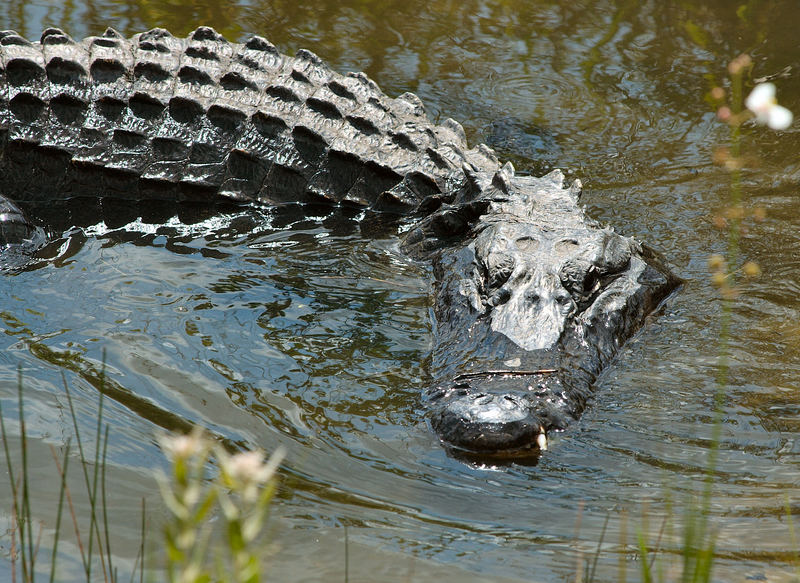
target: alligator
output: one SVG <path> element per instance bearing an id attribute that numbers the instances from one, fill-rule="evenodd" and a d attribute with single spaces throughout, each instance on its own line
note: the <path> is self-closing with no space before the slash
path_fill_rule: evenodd
<path id="1" fill-rule="evenodd" d="M 389 98 L 363 73 L 338 74 L 307 49 L 286 57 L 264 38 L 254 36 L 240 44 L 230 43 L 213 29 L 204 26 L 182 39 L 158 28 L 127 38 L 114 30 L 76 42 L 61 30 L 48 28 L 34 44 L 12 31 L 0 32 L 0 239 L 4 267 L 23 265 L 47 240 L 46 227 L 29 218 L 25 209 L 54 200 L 167 201 L 218 208 L 228 205 L 310 205 L 359 211 L 362 222 L 400 216 L 398 233 L 402 252 L 433 264 L 434 343 L 430 385 L 421 391 L 429 424 L 449 452 L 469 459 L 531 459 L 548 447 L 548 436 L 580 418 L 600 373 L 623 345 L 681 284 L 654 250 L 587 217 L 579 203 L 581 183 L 566 184 L 561 170 L 539 177 L 519 174 L 484 144 L 469 148 L 463 127 L 452 119 L 431 123 L 420 99 L 411 92 Z"/>

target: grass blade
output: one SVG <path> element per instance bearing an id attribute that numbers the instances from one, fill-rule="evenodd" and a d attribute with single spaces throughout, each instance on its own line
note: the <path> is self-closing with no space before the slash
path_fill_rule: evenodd
<path id="1" fill-rule="evenodd" d="M 146 501 L 144 496 L 141 501 L 142 502 L 141 519 L 141 525 L 140 546 L 137 558 L 134 564 L 134 568 L 131 573 L 131 583 L 133 583 L 137 564 L 138 566 L 140 575 L 139 578 L 139 583 L 143 583 L 144 573 L 145 548 L 146 532 Z"/>
<path id="2" fill-rule="evenodd" d="M 103 440 L 103 448 L 101 464 L 101 491 L 102 503 L 103 525 L 105 537 L 106 552 L 108 572 L 112 574 L 112 580 L 115 580 L 111 549 L 108 523 L 107 508 L 106 483 L 106 475 L 107 453 L 109 426 L 106 423 Z"/>
<path id="3" fill-rule="evenodd" d="M 62 379 L 69 407 L 71 417 L 78 447 L 81 463 L 88 492 L 89 486 L 88 473 L 86 469 L 86 462 L 77 417 L 72 399 L 65 376 L 62 374 Z M 90 562 L 91 551 L 87 554 L 84 550 L 80 536 L 80 532 L 71 499 L 68 494 L 68 500 L 73 518 L 73 522 L 80 549 L 82 561 L 87 581 L 91 580 L 91 560 Z"/>
<path id="4" fill-rule="evenodd" d="M 602 546 L 607 528 L 610 518 L 610 514 L 607 514 L 605 518 L 604 523 L 600 535 L 596 552 L 589 572 L 588 581 L 593 581 L 596 573 L 596 569 L 599 558 L 602 551 Z"/>
<path id="5" fill-rule="evenodd" d="M 31 519 L 28 474 L 26 428 L 24 414 L 22 376 L 21 370 L 18 370 L 18 406 L 21 440 L 21 452 L 22 466 L 21 471 L 22 493 L 22 501 L 21 506 L 22 514 L 17 517 L 20 530 L 20 546 L 22 553 L 22 564 L 24 581 L 32 581 L 35 561 Z"/>
<path id="6" fill-rule="evenodd" d="M 12 495 L 14 521 L 12 522 L 12 558 L 13 556 L 14 534 L 13 522 L 17 522 L 20 513 L 19 504 L 17 481 L 15 477 L 8 444 L 8 436 L 4 421 L 4 414 L 2 409 L 2 405 L 0 402 L 0 435 L 2 435 L 4 452 L 6 460 L 7 469 Z M 15 568 L 16 563 L 12 561 L 12 568 Z M 12 574 L 12 580 L 16 580 L 15 574 Z"/>
<path id="7" fill-rule="evenodd" d="M 59 470 L 61 481 L 59 495 L 59 500 L 57 513 L 53 546 L 52 552 L 50 576 L 49 581 L 52 583 L 55 579 L 55 573 L 57 558 L 57 552 L 59 540 L 61 523 L 65 494 L 67 487 L 66 480 L 71 443 L 68 438 L 65 449 L 63 464 L 63 472 L 59 466 Z M 55 450 L 51 445 L 51 452 L 55 461 L 58 466 Z"/>

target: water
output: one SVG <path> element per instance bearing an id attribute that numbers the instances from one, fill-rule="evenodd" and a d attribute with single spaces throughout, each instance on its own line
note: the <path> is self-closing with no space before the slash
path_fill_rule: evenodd
<path id="1" fill-rule="evenodd" d="M 346 527 L 351 580 L 572 580 L 581 557 L 594 556 L 607 518 L 598 579 L 617 581 L 622 564 L 636 581 L 635 533 L 645 519 L 654 542 L 666 514 L 679 524 L 686 501 L 702 487 L 709 450 L 719 351 L 720 299 L 708 272 L 707 257 L 726 250 L 726 232 L 713 226 L 728 201 L 730 176 L 711 161 L 714 149 L 727 143 L 728 133 L 704 98 L 711 86 L 725 83 L 727 62 L 745 50 L 754 56 L 753 78 L 775 75 L 781 103 L 800 113 L 800 83 L 793 67 L 800 56 L 795 33 L 800 11 L 794 2 L 766 1 L 740 9 L 723 0 L 691 3 L 590 0 L 579 2 L 224 2 L 121 3 L 115 1 L 62 3 L 10 0 L 0 10 L 0 28 L 14 28 L 34 39 L 52 23 L 79 37 L 114 26 L 128 35 L 158 25 L 181 35 L 209 23 L 232 39 L 261 33 L 288 53 L 304 46 L 322 56 L 337 70 L 365 70 L 387 93 L 418 92 L 433 118 L 453 117 L 463 123 L 471 141 L 487 140 L 520 169 L 540 173 L 557 166 L 585 183 L 584 203 L 594 217 L 661 249 L 687 283 L 681 293 L 625 349 L 597 385 L 596 397 L 581 421 L 556 439 L 536 467 L 475 468 L 449 458 L 427 429 L 419 401 L 430 347 L 429 272 L 396 252 L 392 233 L 364 234 L 349 217 L 306 218 L 267 211 L 220 218 L 191 227 L 102 229 L 35 270 L 4 279 L 0 289 L 0 393 L 7 415 L 13 414 L 17 369 L 24 373 L 39 497 L 54 498 L 49 445 L 61 448 L 72 431 L 61 381 L 66 376 L 88 436 L 97 415 L 97 373 L 104 362 L 114 391 L 105 414 L 111 426 L 110 478 L 119 560 L 133 560 L 140 496 L 157 508 L 158 496 L 150 471 L 164 464 L 153 434 L 196 422 L 232 442 L 271 450 L 281 443 L 289 452 L 283 488 L 274 513 L 275 580 L 343 580 Z M 763 268 L 762 278 L 741 283 L 732 318 L 729 376 L 712 513 L 719 536 L 715 580 L 789 581 L 792 573 L 787 504 L 798 523 L 800 442 L 798 204 L 800 134 L 746 127 L 743 144 L 749 160 L 744 176 L 744 206 L 766 209 L 765 221 L 747 220 L 740 252 Z M 0 541 L 8 569 L 8 535 Z"/>

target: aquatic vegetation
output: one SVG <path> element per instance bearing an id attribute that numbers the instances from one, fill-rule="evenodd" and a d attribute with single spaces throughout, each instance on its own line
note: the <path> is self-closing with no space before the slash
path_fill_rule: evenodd
<path id="1" fill-rule="evenodd" d="M 229 581 L 239 583 L 256 583 L 262 580 L 263 534 L 270 504 L 277 487 L 277 470 L 284 456 L 281 448 L 267 458 L 262 451 L 228 452 L 196 427 L 188 435 L 160 435 L 157 440 L 170 463 L 170 475 L 158 475 L 163 502 L 169 512 L 163 523 L 164 557 L 145 556 L 147 530 L 145 505 L 142 501 L 141 541 L 131 576 L 165 572 L 169 582 Z M 10 555 L 11 581 L 33 582 L 43 570 L 40 550 L 49 547 L 48 580 L 64 579 L 57 564 L 64 506 L 69 509 L 86 581 L 118 581 L 122 577 L 115 566 L 111 548 L 106 483 L 108 426 L 103 419 L 103 391 L 99 397 L 93 455 L 88 457 L 68 386 L 64 385 L 85 485 L 85 492 L 71 492 L 67 482 L 69 463 L 76 454 L 69 439 L 60 458 L 52 447 L 60 488 L 56 516 L 44 518 L 54 522 L 52 540 L 43 540 L 44 522 L 31 510 L 37 506 L 30 493 L 31 474 L 29 469 L 23 382 L 20 374 L 18 385 L 19 460 L 12 453 L 11 442 L 16 441 L 7 430 L 5 413 L 0 405 L 0 434 L 12 496 L 10 501 L 12 517 Z M 77 516 L 74 502 L 82 496 L 87 497 L 90 510 L 88 526 L 83 525 L 85 517 Z"/>
<path id="2" fill-rule="evenodd" d="M 714 224 L 727 232 L 727 249 L 724 254 L 716 253 L 709 256 L 708 265 L 712 282 L 721 295 L 720 334 L 717 367 L 717 386 L 709 450 L 705 468 L 706 476 L 703 491 L 686 505 L 682 519 L 683 529 L 681 545 L 676 549 L 660 548 L 660 540 L 653 545 L 648 541 L 646 524 L 640 529 L 637 538 L 642 580 L 648 583 L 676 579 L 683 583 L 712 581 L 716 544 L 716 531 L 711 519 L 711 506 L 722 427 L 722 415 L 728 383 L 729 365 L 728 358 L 733 304 L 740 292 L 737 286 L 737 277 L 754 278 L 761 276 L 761 267 L 755 261 L 741 261 L 739 245 L 743 221 L 749 217 L 758 222 L 764 218 L 764 209 L 745 209 L 743 205 L 742 171 L 745 165 L 742 149 L 742 125 L 754 116 L 757 123 L 775 130 L 785 130 L 791 125 L 793 118 L 792 112 L 777 103 L 775 85 L 769 82 L 756 84 L 746 99 L 742 99 L 745 78 L 752 68 L 752 58 L 745 53 L 729 62 L 730 86 L 729 92 L 721 87 L 714 87 L 708 96 L 717 109 L 717 118 L 730 127 L 729 145 L 716 151 L 713 159 L 730 173 L 731 181 L 727 206 L 720 217 L 714 217 Z M 679 555 L 680 567 L 675 569 L 668 555 Z M 671 528 L 672 518 L 668 516 L 665 523 Z"/>
<path id="3" fill-rule="evenodd" d="M 189 435 L 159 436 L 159 443 L 171 463 L 172 474 L 159 479 L 163 499 L 171 514 L 164 526 L 167 580 L 171 582 L 184 583 L 214 580 L 256 583 L 262 579 L 262 548 L 258 544 L 276 487 L 276 471 L 285 454 L 280 448 L 267 459 L 262 451 L 249 451 L 230 454 L 203 434 L 199 428 L 195 428 Z M 217 461 L 220 470 L 212 479 L 206 479 L 206 468 L 213 459 Z M 223 521 L 221 528 L 212 528 L 211 519 L 217 510 Z M 221 540 L 214 540 L 215 531 L 221 531 Z"/>
<path id="4" fill-rule="evenodd" d="M 793 115 L 791 111 L 777 103 L 775 85 L 769 82 L 765 82 L 755 86 L 745 101 L 745 105 L 756 117 L 756 121 L 775 130 L 786 130 L 792 123 L 793 119 Z"/>
<path id="5" fill-rule="evenodd" d="M 58 576 L 57 561 L 61 536 L 61 526 L 65 501 L 69 511 L 86 581 L 92 581 L 98 577 L 95 569 L 100 568 L 103 581 L 118 581 L 118 575 L 110 544 L 106 483 L 108 425 L 103 423 L 103 394 L 101 390 L 98 404 L 93 457 L 87 457 L 69 387 L 64 380 L 64 386 L 75 436 L 85 487 L 84 495 L 88 500 L 90 511 L 88 528 L 80 525 L 84 517 L 77 517 L 74 501 L 80 493 L 71 491 L 67 484 L 67 472 L 74 453 L 69 438 L 60 459 L 52 445 L 51 450 L 60 484 L 58 505 L 56 513 L 49 568 L 49 580 L 53 582 Z M 12 455 L 10 445 L 12 438 L 6 427 L 6 417 L 0 404 L 0 432 L 11 493 L 12 520 L 11 529 L 11 581 L 20 580 L 26 583 L 35 581 L 37 571 L 43 571 L 38 561 L 44 527 L 41 517 L 37 519 L 32 510 L 35 504 L 30 493 L 33 478 L 30 474 L 22 376 L 19 372 L 17 406 L 18 412 L 20 457 L 17 461 Z M 145 537 L 143 522 L 141 543 L 136 563 L 141 572 Z"/>

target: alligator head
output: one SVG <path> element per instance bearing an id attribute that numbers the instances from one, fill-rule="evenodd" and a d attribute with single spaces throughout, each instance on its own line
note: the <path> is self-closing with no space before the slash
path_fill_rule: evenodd
<path id="1" fill-rule="evenodd" d="M 436 335 L 433 359 L 434 376 L 440 380 L 428 394 L 433 429 L 453 452 L 470 457 L 535 457 L 546 446 L 548 433 L 563 429 L 583 411 L 597 375 L 623 344 L 680 282 L 649 249 L 586 218 L 578 203 L 580 183 L 565 189 L 559 170 L 543 178 L 515 176 L 508 166 L 483 189 L 486 205 L 455 244 L 434 256 Z M 453 215 L 452 208 L 437 212 Z"/>

